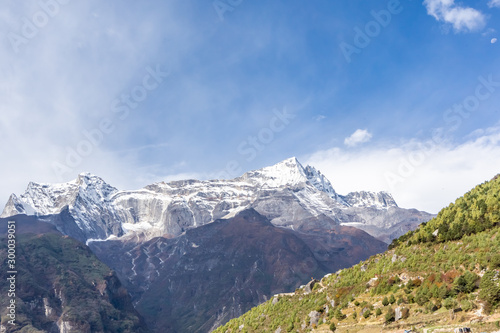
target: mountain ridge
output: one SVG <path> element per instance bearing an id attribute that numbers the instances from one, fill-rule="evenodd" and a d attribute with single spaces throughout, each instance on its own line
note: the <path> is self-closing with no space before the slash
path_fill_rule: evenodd
<path id="1" fill-rule="evenodd" d="M 272 166 L 248 172 L 231 180 L 210 180 L 206 181 L 192 180 L 153 183 L 138 190 L 119 190 L 108 184 L 100 177 L 87 173 L 82 173 L 74 180 L 66 183 L 50 184 L 30 182 L 25 193 L 19 196 L 12 193 L 0 217 L 12 216 L 16 214 L 37 215 L 52 215 L 61 213 L 66 206 L 87 240 L 103 240 L 113 236 L 120 237 L 130 232 L 141 233 L 150 238 L 164 234 L 179 235 L 187 229 L 209 223 L 215 219 L 233 215 L 237 212 L 250 207 L 258 208 L 255 203 L 271 192 L 282 192 L 291 188 L 298 189 L 290 195 L 303 206 L 310 215 L 315 216 L 324 214 L 333 218 L 337 223 L 360 222 L 370 225 L 370 219 L 389 210 L 398 207 L 393 197 L 388 192 L 352 192 L 342 196 L 337 193 L 328 179 L 312 166 L 303 167 L 294 156 Z M 353 220 L 348 217 L 357 214 L 357 208 L 371 210 L 373 215 Z M 387 242 L 386 236 L 376 234 L 384 232 L 382 227 L 373 232 L 369 231 L 373 236 L 380 236 Z M 420 214 L 419 223 L 432 216 Z M 273 223 L 280 224 L 279 215 Z M 265 214 L 266 209 L 259 210 Z M 288 226 L 298 228 L 298 225 Z"/>
<path id="2" fill-rule="evenodd" d="M 155 183 L 138 190 L 118 190 L 99 177 L 84 172 L 72 182 L 53 185 L 30 183 L 25 194 L 11 197 L 10 206 L 6 206 L 3 216 L 18 213 L 22 207 L 25 214 L 32 210 L 30 218 L 53 225 L 60 232 L 87 244 L 102 262 L 112 268 L 129 292 L 140 313 L 157 332 L 164 332 L 157 322 L 161 321 L 175 332 L 207 332 L 214 326 L 242 313 L 276 292 L 283 292 L 284 285 L 292 288 L 307 282 L 309 276 L 350 266 L 386 249 L 391 240 L 431 218 L 432 214 L 399 208 L 393 198 L 388 193 L 357 192 L 342 196 L 337 193 L 327 178 L 311 166 L 303 167 L 295 157 L 272 166 L 248 172 L 232 180 L 189 180 Z M 307 253 L 306 275 L 298 275 L 289 266 Z M 255 263 L 270 281 L 278 275 L 283 283 L 279 286 L 271 285 L 252 269 Z M 241 269 L 235 270 L 219 258 L 229 258 Z M 254 225 L 243 221 L 253 215 L 261 223 Z M 213 293 L 202 290 L 213 290 L 221 294 L 221 298 L 214 298 Z M 197 296 L 197 302 L 192 303 L 189 292 Z M 296 244 L 289 248 L 283 253 L 283 245 Z M 157 296 L 163 289 L 167 288 L 160 300 Z M 198 316 L 204 320 L 193 320 Z M 233 300 L 242 298 L 240 303 Z M 183 309 L 178 314 L 176 308 Z"/>

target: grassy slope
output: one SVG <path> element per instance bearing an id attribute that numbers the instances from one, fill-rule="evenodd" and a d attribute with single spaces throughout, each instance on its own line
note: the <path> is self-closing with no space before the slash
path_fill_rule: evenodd
<path id="1" fill-rule="evenodd" d="M 259 306 L 219 328 L 214 332 L 274 332 L 279 328 L 284 332 L 330 331 L 329 326 L 334 323 L 338 331 L 375 331 L 408 328 L 420 329 L 436 326 L 451 325 L 474 326 L 483 331 L 498 330 L 498 304 L 500 300 L 500 279 L 498 271 L 500 267 L 500 199 L 500 178 L 496 177 L 492 181 L 479 185 L 447 208 L 443 209 L 436 218 L 423 225 L 418 229 L 403 236 L 393 243 L 390 250 L 352 267 L 323 278 L 312 293 L 306 295 L 303 289 L 299 289 L 292 295 L 282 295 Z M 408 316 L 395 322 L 391 315 L 397 307 Z M 309 315 L 312 311 L 317 311 L 320 317 L 319 324 L 312 324 Z M 384 298 L 395 303 L 385 305 Z M 366 318 L 360 313 L 368 311 Z"/>

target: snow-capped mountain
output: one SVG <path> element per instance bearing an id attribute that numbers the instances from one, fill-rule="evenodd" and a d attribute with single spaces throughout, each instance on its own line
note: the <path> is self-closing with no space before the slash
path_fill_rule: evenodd
<path id="1" fill-rule="evenodd" d="M 307 282 L 310 276 L 319 276 L 354 264 L 384 250 L 388 242 L 433 216 L 424 212 L 399 208 L 390 194 L 383 192 L 354 192 L 344 195 L 338 194 L 328 179 L 312 166 L 302 166 L 296 158 L 290 158 L 275 165 L 246 173 L 232 180 L 189 180 L 155 183 L 138 190 L 126 191 L 116 189 L 97 176 L 85 173 L 68 183 L 56 184 L 30 183 L 24 194 L 11 196 L 2 213 L 0 223 L 10 219 L 31 221 L 33 231 L 50 223 L 62 233 L 86 243 L 99 258 L 115 271 L 128 290 L 135 306 L 155 332 L 166 332 L 165 327 L 174 332 L 209 332 L 214 327 L 246 311 L 275 294 L 292 290 Z"/>
<path id="2" fill-rule="evenodd" d="M 356 207 L 361 208 L 371 207 L 379 209 L 384 209 L 390 207 L 397 207 L 397 205 L 391 194 L 383 191 L 381 192 L 373 192 L 361 191 L 359 192 L 352 192 L 342 198 L 346 204 L 352 207 Z"/>
<path id="3" fill-rule="evenodd" d="M 188 229 L 198 227 L 212 222 L 217 219 L 230 217 L 247 208 L 254 208 L 269 219 L 274 225 L 296 229 L 301 229 L 319 226 L 304 225 L 305 220 L 320 216 L 327 216 L 337 224 L 354 223 L 378 227 L 380 216 L 391 210 L 407 211 L 399 208 L 390 194 L 383 192 L 353 192 L 344 196 L 337 194 L 329 180 L 312 166 L 303 167 L 294 156 L 275 165 L 246 173 L 240 177 L 230 180 L 210 180 L 206 181 L 190 180 L 156 183 L 135 191 L 121 191 L 109 185 L 99 177 L 86 173 L 81 174 L 74 181 L 60 184 L 44 184 L 30 183 L 25 193 L 19 196 L 12 194 L 0 217 L 7 217 L 19 214 L 43 216 L 55 215 L 67 210 L 76 225 L 81 231 L 80 239 L 86 241 L 103 240 L 113 236 L 142 236 L 145 240 L 164 235 L 178 236 Z M 421 214 L 414 221 L 421 222 L 429 219 L 429 215 Z M 391 219 L 390 226 L 384 225 L 382 229 L 392 227 L 402 221 Z M 377 237 L 377 232 L 364 229 Z M 364 210 L 362 216 L 358 213 L 360 209 Z"/>
<path id="4" fill-rule="evenodd" d="M 46 216 L 59 214 L 67 209 L 77 226 L 87 238 L 104 239 L 112 235 L 120 236 L 124 234 L 120 224 L 120 219 L 111 198 L 118 190 L 105 182 L 99 177 L 86 173 L 82 173 L 72 182 L 57 184 L 41 184 L 30 182 L 25 193 L 18 197 L 13 193 L 0 217 L 8 217 L 17 214 L 21 214 L 41 216 Z"/>
<path id="5" fill-rule="evenodd" d="M 326 193 L 333 199 L 343 205 L 347 205 L 345 202 L 335 191 L 329 180 L 313 167 L 308 165 L 304 168 L 296 158 L 292 157 L 275 165 L 258 170 L 245 173 L 240 179 L 247 181 L 253 184 L 268 188 L 277 188 L 289 186 L 295 186 L 302 183 L 308 183 L 314 187 L 319 191 Z"/>

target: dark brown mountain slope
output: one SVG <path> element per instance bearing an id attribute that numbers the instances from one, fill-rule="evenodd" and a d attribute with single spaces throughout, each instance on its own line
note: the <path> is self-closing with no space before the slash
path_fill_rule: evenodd
<path id="1" fill-rule="evenodd" d="M 140 316 L 133 307 L 127 291 L 121 284 L 114 272 L 96 258 L 87 246 L 67 236 L 63 236 L 52 225 L 38 221 L 35 217 L 16 216 L 8 219 L 0 219 L 0 307 L 1 323 L 6 332 L 131 332 L 149 332 Z M 7 266 L 7 245 L 6 226 L 8 221 L 16 221 L 16 256 L 15 268 L 16 272 L 15 297 L 9 297 L 10 283 L 6 282 L 11 270 Z M 11 299 L 15 299 L 16 309 L 15 327 L 8 323 L 7 306 Z"/>
<path id="2" fill-rule="evenodd" d="M 386 244 L 355 228 L 335 226 L 329 231 L 311 229 L 303 233 L 275 226 L 253 209 L 248 209 L 231 219 L 219 220 L 198 228 L 189 230 L 183 235 L 174 239 L 158 238 L 137 246 L 116 241 L 99 242 L 91 243 L 91 247 L 103 261 L 116 270 L 131 292 L 136 308 L 145 318 L 149 326 L 156 332 L 207 332 L 230 319 L 243 313 L 276 293 L 289 292 L 311 279 L 356 263 L 386 249 Z M 124 250 L 133 260 L 122 260 Z M 310 225 L 321 221 L 309 221 Z"/>

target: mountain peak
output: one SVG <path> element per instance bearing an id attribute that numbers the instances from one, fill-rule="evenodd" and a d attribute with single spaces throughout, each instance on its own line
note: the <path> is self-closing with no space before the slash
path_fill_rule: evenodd
<path id="1" fill-rule="evenodd" d="M 304 168 L 295 157 L 291 157 L 274 165 L 245 173 L 241 178 L 256 184 L 266 187 L 279 187 L 299 184 L 308 180 L 305 174 Z"/>
<path id="2" fill-rule="evenodd" d="M 19 214 L 27 213 L 23 205 L 19 199 L 15 194 L 11 194 L 5 207 L 0 217 L 1 218 L 13 216 Z"/>
<path id="3" fill-rule="evenodd" d="M 300 163 L 296 157 L 291 157 L 275 164 L 276 166 L 280 165 L 286 167 L 301 167 L 303 168 L 302 164 Z"/>
<path id="4" fill-rule="evenodd" d="M 305 167 L 302 165 L 296 157 L 291 157 L 271 166 L 245 173 L 240 179 L 242 179 L 263 187 L 279 187 L 294 186 L 305 183 L 310 185 L 320 191 L 325 193 L 333 199 L 343 205 L 347 205 L 341 197 L 336 192 L 328 179 L 316 169 L 309 165 Z"/>
<path id="5" fill-rule="evenodd" d="M 108 184 L 101 178 L 88 172 L 84 172 L 79 174 L 76 179 L 68 182 L 51 184 L 45 183 L 29 182 L 26 190 L 21 196 L 11 195 L 3 211 L 2 216 L 19 214 L 36 215 L 47 215 L 60 213 L 65 206 L 74 206 L 76 198 L 83 196 L 87 202 L 99 202 L 105 200 L 118 190 Z"/>
<path id="6" fill-rule="evenodd" d="M 95 191 L 98 192 L 101 197 L 106 197 L 113 193 L 119 191 L 114 187 L 105 182 L 102 178 L 88 172 L 84 172 L 79 174 L 77 178 L 74 182 L 81 188 L 86 189 L 91 188 Z"/>
<path id="7" fill-rule="evenodd" d="M 387 209 L 391 207 L 398 207 L 396 202 L 390 193 L 383 191 L 379 192 L 364 191 L 352 192 L 342 198 L 351 206 L 361 208 L 366 208 Z"/>
<path id="8" fill-rule="evenodd" d="M 88 179 L 95 179 L 102 180 L 102 178 L 97 176 L 96 175 L 89 172 L 83 172 L 78 175 L 76 180 L 78 181 Z"/>

